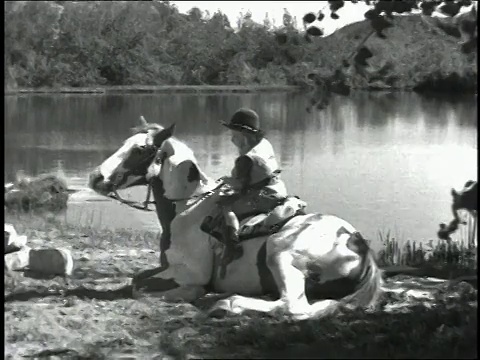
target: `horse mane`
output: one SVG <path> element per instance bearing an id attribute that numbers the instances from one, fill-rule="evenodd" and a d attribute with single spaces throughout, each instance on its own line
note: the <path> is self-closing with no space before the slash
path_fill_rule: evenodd
<path id="1" fill-rule="evenodd" d="M 132 135 L 134 135 L 142 133 L 146 133 L 150 130 L 155 130 L 160 131 L 164 129 L 165 128 L 160 125 L 155 123 L 149 123 L 146 125 L 142 124 L 142 125 L 137 126 L 130 129 L 132 133 Z"/>
<path id="2" fill-rule="evenodd" d="M 192 149 L 186 144 L 177 138 L 175 137 L 170 137 L 164 141 L 160 149 L 160 150 L 165 152 L 171 156 L 175 155 L 184 157 L 187 160 L 191 160 L 197 164 L 198 163 L 195 155 Z"/>
<path id="3" fill-rule="evenodd" d="M 191 161 L 197 168 L 198 172 L 200 176 L 200 185 L 205 191 L 209 191 L 213 188 L 217 186 L 213 180 L 207 175 L 203 171 L 200 166 L 193 150 L 186 144 L 182 141 L 175 137 L 170 137 L 164 141 L 160 149 L 158 150 L 167 154 L 169 159 L 174 163 L 179 164 L 184 161 Z M 199 201 L 194 204 L 190 204 L 193 206 L 188 206 L 188 209 L 194 209 L 196 204 L 197 206 L 204 201 Z M 200 199 L 205 201 L 205 198 Z"/>

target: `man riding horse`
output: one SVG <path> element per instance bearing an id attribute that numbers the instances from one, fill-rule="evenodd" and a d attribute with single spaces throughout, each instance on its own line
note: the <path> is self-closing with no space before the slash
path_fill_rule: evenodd
<path id="1" fill-rule="evenodd" d="M 259 123 L 257 114 L 244 109 L 228 123 L 237 136 L 248 134 L 252 140 L 233 140 L 241 150 L 240 158 L 226 182 L 237 186 L 222 198 L 223 183 L 219 184 L 203 173 L 193 152 L 186 144 L 173 136 L 174 126 L 165 128 L 158 124 L 154 127 L 148 124 L 124 141 L 121 147 L 94 170 L 89 177 L 89 186 L 104 197 L 130 187 L 151 184 L 157 212 L 162 228 L 160 266 L 142 271 L 132 278 L 132 295 L 139 296 L 145 291 L 166 301 L 194 301 L 209 292 L 231 294 L 228 298 L 220 300 L 209 310 L 210 315 L 220 311 L 239 314 L 247 310 L 269 313 L 281 312 L 297 320 L 318 318 L 336 311 L 342 306 L 372 307 L 377 304 L 381 291 L 382 277 L 372 250 L 359 232 L 345 220 L 332 215 L 313 213 L 309 214 L 301 213 L 306 205 L 298 198 L 286 195 L 285 187 L 278 177 L 278 168 L 271 145 L 259 136 Z M 244 254 L 225 267 L 218 261 L 217 240 L 200 227 L 206 216 L 216 211 L 226 225 L 225 216 L 230 219 L 231 232 L 243 240 L 239 245 Z M 343 296 L 337 296 L 327 289 L 323 291 L 323 284 L 339 281 L 345 289 L 345 280 L 350 284 Z M 252 213 L 268 212 L 251 217 L 238 230 L 238 224 L 231 220 L 232 213 L 240 219 Z M 249 170 L 242 170 L 241 162 L 250 163 Z M 270 294 L 270 299 L 258 298 Z M 275 206 L 277 200 L 282 204 Z"/>
<path id="2" fill-rule="evenodd" d="M 207 218 L 203 226 L 207 232 L 215 227 L 221 229 L 226 247 L 226 251 L 223 261 L 228 265 L 242 249 L 238 246 L 239 238 L 239 221 L 249 216 L 271 212 L 275 207 L 283 202 L 288 196 L 285 184 L 280 178 L 280 170 L 271 143 L 265 138 L 265 134 L 260 128 L 260 119 L 256 112 L 247 108 L 240 108 L 232 117 L 229 123 L 223 122 L 221 123 L 231 130 L 231 141 L 237 147 L 239 155 L 236 159 L 230 176 L 222 178 L 224 184 L 228 185 L 229 190 L 225 191 L 219 203 L 219 209 L 224 217 L 216 215 Z M 215 219 L 220 220 L 215 224 L 211 224 Z"/>

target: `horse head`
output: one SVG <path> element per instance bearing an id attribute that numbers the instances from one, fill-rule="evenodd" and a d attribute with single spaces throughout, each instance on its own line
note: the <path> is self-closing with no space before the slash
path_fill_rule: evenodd
<path id="1" fill-rule="evenodd" d="M 157 124 L 148 124 L 142 116 L 141 119 L 141 125 L 133 129 L 134 134 L 124 141 L 123 145 L 92 172 L 89 176 L 89 187 L 98 193 L 105 196 L 114 191 L 140 185 L 147 185 L 148 182 L 146 176 L 148 168 L 154 158 L 157 151 L 165 141 L 173 135 L 175 123 L 166 129 Z"/>

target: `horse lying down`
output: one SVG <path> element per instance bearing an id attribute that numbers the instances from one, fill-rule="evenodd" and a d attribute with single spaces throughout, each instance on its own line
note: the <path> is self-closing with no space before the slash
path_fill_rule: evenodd
<path id="1" fill-rule="evenodd" d="M 452 188 L 451 190 L 451 194 L 453 198 L 452 203 L 452 212 L 454 217 L 452 221 L 447 225 L 443 223 L 440 224 L 440 229 L 438 232 L 438 237 L 443 240 L 451 240 L 450 235 L 455 232 L 458 228 L 459 224 L 465 224 L 465 222 L 462 222 L 458 214 L 458 210 L 467 210 L 471 216 L 476 217 L 477 215 L 477 202 L 478 204 L 477 195 L 477 181 L 468 180 L 465 184 L 463 189 L 458 192 Z"/>
<path id="2" fill-rule="evenodd" d="M 284 220 L 281 226 L 269 227 L 273 231 L 245 234 L 245 240 L 241 242 L 243 255 L 228 264 L 224 278 L 220 276 L 221 241 L 201 229 L 201 224 L 216 208 L 222 186 L 203 173 L 192 150 L 185 144 L 173 136 L 174 126 L 165 129 L 157 124 L 149 124 L 144 121 L 132 136 L 126 140 L 120 149 L 102 163 L 90 174 L 89 187 L 104 196 L 129 187 L 150 184 L 155 201 L 155 206 L 162 228 L 160 266 L 137 274 L 132 281 L 135 294 L 140 294 L 147 289 L 151 294 L 167 301 L 178 300 L 193 302 L 208 292 L 234 294 L 227 298 L 219 301 L 210 309 L 210 314 L 225 313 L 240 313 L 250 310 L 266 313 L 281 312 L 297 320 L 315 318 L 334 312 L 342 305 L 368 307 L 375 306 L 381 292 L 382 276 L 372 251 L 363 237 L 351 224 L 335 216 L 315 213 L 306 214 L 300 211 L 292 216 L 291 211 L 286 219 L 277 218 L 276 224 Z M 331 289 L 340 289 L 341 294 L 323 290 L 323 285 L 333 285 Z M 272 295 L 272 300 L 259 299 L 265 295 Z M 298 208 L 299 202 L 291 208 Z"/>

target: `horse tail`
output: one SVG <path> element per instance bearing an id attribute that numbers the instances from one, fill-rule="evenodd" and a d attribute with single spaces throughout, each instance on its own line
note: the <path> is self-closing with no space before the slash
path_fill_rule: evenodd
<path id="1" fill-rule="evenodd" d="M 373 250 L 369 248 L 363 256 L 360 272 L 359 282 L 354 292 L 346 296 L 340 300 L 340 304 L 347 305 L 347 307 L 355 307 L 374 308 L 378 302 L 382 292 L 383 279 L 382 270 L 378 267 Z"/>

